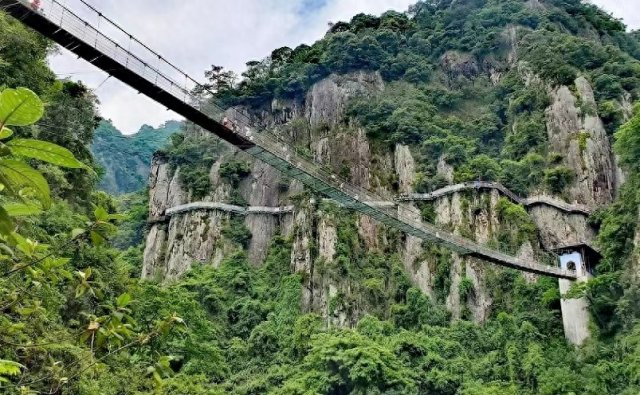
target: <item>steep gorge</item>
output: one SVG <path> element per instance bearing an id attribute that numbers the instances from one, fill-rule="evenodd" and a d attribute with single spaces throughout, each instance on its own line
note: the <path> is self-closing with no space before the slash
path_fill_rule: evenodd
<path id="1" fill-rule="evenodd" d="M 378 95 L 384 90 L 384 84 L 378 73 L 357 72 L 339 76 L 333 75 L 313 85 L 303 101 L 295 103 L 274 102 L 271 109 L 260 113 L 259 123 L 282 129 L 282 135 L 294 142 L 304 142 L 316 159 L 353 182 L 390 198 L 399 193 L 413 192 L 417 171 L 410 147 L 399 144 L 389 150 L 367 139 L 365 132 L 356 120 L 344 118 L 348 99 L 358 95 Z M 283 180 L 276 171 L 260 163 L 253 163 L 250 174 L 241 181 L 237 189 L 247 205 L 276 207 L 295 204 L 295 213 L 277 216 L 266 214 L 249 214 L 243 221 L 252 236 L 247 248 L 249 259 L 255 265 L 260 265 L 274 236 L 282 235 L 292 241 L 291 269 L 301 273 L 308 283 L 303 288 L 303 310 L 320 312 L 340 325 L 354 325 L 367 310 L 367 306 L 353 306 L 347 313 L 344 306 L 329 306 L 337 294 L 350 295 L 350 285 L 339 278 L 329 278 L 317 268 L 335 263 L 337 237 L 335 215 L 323 207 L 330 204 L 304 193 L 300 185 Z M 448 271 L 439 282 L 448 284 L 444 299 L 454 318 L 460 318 L 465 307 L 476 322 L 483 322 L 491 312 L 491 291 L 486 284 L 487 273 L 501 269 L 476 259 L 434 250 L 411 236 L 393 235 L 368 218 L 359 216 L 354 223 L 361 248 L 367 251 L 380 251 L 401 256 L 406 271 L 416 287 L 436 299 L 435 285 L 438 268 L 438 259 L 448 261 Z M 608 139 L 597 114 L 583 114 L 567 86 L 550 91 L 556 98 L 547 111 L 548 134 L 554 151 L 567 153 L 563 160 L 579 174 L 566 197 L 571 201 L 584 203 L 596 208 L 613 200 L 616 173 Z M 189 212 L 171 217 L 168 223 L 153 224 L 147 240 L 143 273 L 144 278 L 174 279 L 186 271 L 193 262 L 218 265 L 223 258 L 240 247 L 222 235 L 221 230 L 235 214 L 212 212 Z M 493 192 L 456 193 L 433 202 L 436 224 L 484 244 L 495 241 L 499 233 L 510 226 L 498 214 L 499 193 Z M 513 252 L 531 258 L 543 256 L 539 252 L 577 243 L 593 244 L 595 234 L 583 215 L 565 213 L 552 207 L 536 206 L 529 212 L 537 227 L 535 235 L 524 240 Z M 151 217 L 161 216 L 167 208 L 193 201 L 179 179 L 180 168 L 171 171 L 165 158 L 159 155 L 154 158 L 150 191 Z M 212 186 L 204 201 L 229 202 L 232 186 L 219 175 L 220 166 L 231 158 L 249 162 L 248 157 L 229 148 L 211 167 L 209 178 Z M 590 85 L 583 77 L 575 81 L 582 93 L 583 107 L 595 105 Z M 471 297 L 462 302 L 459 290 L 463 281 L 472 283 Z M 576 136 L 584 130 L 591 131 L 585 151 L 581 151 Z M 440 167 L 444 174 L 448 166 L 441 162 Z"/>
<path id="2" fill-rule="evenodd" d="M 150 227 L 143 264 L 143 278 L 183 286 L 205 268 L 225 276 L 246 261 L 246 271 L 229 286 L 244 289 L 247 276 L 280 276 L 266 301 L 261 287 L 248 297 L 262 302 L 242 302 L 226 311 L 230 324 L 268 309 L 260 323 L 237 332 L 252 350 L 270 344 L 286 345 L 292 337 L 269 335 L 273 332 L 299 334 L 318 324 L 326 333 L 365 334 L 389 342 L 383 333 L 395 333 L 401 338 L 417 328 L 429 338 L 468 337 L 468 344 L 443 358 L 448 373 L 467 350 L 479 351 L 486 366 L 508 366 L 513 359 L 522 378 L 539 354 L 535 338 L 546 343 L 544 355 L 552 367 L 512 393 L 555 393 L 571 372 L 561 366 L 575 356 L 573 344 L 587 349 L 633 327 L 637 294 L 637 206 L 632 186 L 638 183 L 629 165 L 632 155 L 613 150 L 613 133 L 633 116 L 632 103 L 639 95 L 639 53 L 619 26 L 590 6 L 551 1 L 527 1 L 418 3 L 408 14 L 386 13 L 379 18 L 363 15 L 331 27 L 325 38 L 310 47 L 280 48 L 261 62 L 253 62 L 239 85 L 230 87 L 223 74 L 213 74 L 212 82 L 231 122 L 240 115 L 269 130 L 340 178 L 373 191 L 395 207 L 401 214 L 526 260 L 556 266 L 567 250 L 583 249 L 603 257 L 576 285 L 500 267 L 470 256 L 463 256 L 383 226 L 309 190 L 238 151 L 215 142 L 206 132 L 190 126 L 181 141 L 154 157 L 150 195 Z M 393 355 L 416 355 L 422 365 L 413 367 L 425 392 L 479 394 L 491 384 L 452 386 L 440 381 L 422 341 L 408 345 L 396 338 Z M 497 351 L 491 340 L 479 341 L 466 330 L 505 334 L 518 338 Z M 312 351 L 304 361 L 332 373 L 333 357 L 345 343 L 326 348 L 328 363 Z M 230 204 L 224 209 L 193 210 L 167 215 L 166 209 L 200 201 Z M 304 367 L 284 388 L 316 388 L 315 373 L 303 373 Z M 589 381 L 569 385 L 578 393 L 585 388 L 605 388 Z M 315 337 L 318 350 L 331 342 L 331 335 Z M 191 163 L 189 155 L 205 157 L 205 163 Z M 340 381 L 321 388 L 349 388 Z M 495 393 L 508 393 L 507 386 L 498 384 Z M 434 343 L 437 356 L 448 346 Z M 623 353 L 616 359 L 623 365 L 629 356 Z M 238 375 L 240 382 L 263 387 Z M 266 375 L 278 383 L 278 373 Z M 410 199 L 434 193 L 429 199 Z"/>
<path id="3" fill-rule="evenodd" d="M 604 12 L 580 0 L 430 0 L 418 2 L 405 13 L 390 11 L 379 16 L 359 14 L 349 21 L 332 24 L 325 37 L 311 45 L 278 49 L 263 60 L 249 62 L 242 79 L 214 65 L 201 97 L 227 107 L 227 121 L 246 116 L 275 133 L 338 177 L 376 191 L 382 200 L 370 203 L 524 259 L 577 268 L 578 282 L 531 275 L 458 254 L 388 228 L 315 193 L 189 124 L 154 156 L 149 191 L 116 198 L 96 189 L 99 168 L 87 149 L 98 112 L 94 94 L 81 84 L 57 80 L 45 61 L 52 43 L 0 12 L 0 78 L 6 87 L 29 87 L 46 102 L 44 122 L 3 130 L 3 176 L 8 162 L 27 170 L 39 194 L 15 176 L 16 190 L 3 189 L 0 296 L 0 392 L 64 394 L 178 394 L 193 395 L 412 394 L 469 395 L 640 394 L 640 103 L 640 41 L 640 37 Z M 88 167 L 64 169 L 49 155 L 19 148 L 23 136 L 34 147 L 51 147 L 71 164 L 74 156 Z M 14 90 L 5 88 L 1 100 L 5 110 Z M 36 97 L 25 108 L 42 107 Z"/>
<path id="4" fill-rule="evenodd" d="M 252 354 L 274 345 L 283 349 L 313 328 L 359 340 L 312 334 L 313 348 L 293 375 L 285 374 L 283 394 L 315 388 L 319 393 L 375 387 L 376 383 L 350 384 L 333 373 L 342 348 L 360 356 L 359 342 L 374 338 L 395 356 L 418 364 L 408 366 L 421 390 L 390 382 L 372 391 L 459 394 L 510 393 L 560 393 L 571 387 L 575 393 L 606 393 L 613 384 L 594 378 L 570 382 L 575 366 L 603 366 L 611 354 L 596 362 L 576 362 L 603 355 L 603 343 L 633 341 L 637 302 L 637 172 L 632 170 L 635 156 L 614 145 L 614 133 L 623 125 L 633 132 L 633 103 L 640 95 L 640 51 L 634 37 L 597 9 L 574 1 L 515 1 L 420 2 L 406 14 L 390 12 L 378 17 L 360 15 L 331 27 L 325 38 L 310 46 L 278 49 L 261 62 L 252 62 L 240 83 L 234 86 L 224 73 L 208 74 L 231 123 L 239 115 L 274 133 L 332 173 L 383 197 L 403 215 L 521 258 L 557 266 L 567 250 L 581 249 L 603 257 L 576 285 L 508 269 L 456 253 L 390 229 L 314 193 L 237 150 L 219 144 L 204 131 L 190 126 L 182 139 L 154 158 L 150 197 L 150 228 L 143 263 L 143 278 L 161 281 L 167 288 L 188 286 L 204 272 L 223 277 L 232 293 L 245 295 L 225 308 L 213 307 Z M 280 372 L 243 367 L 235 377 L 247 390 L 279 387 Z M 166 209 L 199 201 L 226 203 L 226 209 L 191 210 L 167 215 Z M 628 365 L 629 353 L 620 351 L 614 358 L 619 370 Z M 259 281 L 250 287 L 249 277 L 271 280 L 267 292 Z M 270 385 L 244 376 L 248 372 L 274 381 Z M 621 379 L 615 388 L 626 389 L 630 379 Z M 508 343 L 496 344 L 495 337 L 509 336 Z M 457 365 L 469 353 L 475 362 Z M 503 373 L 485 375 L 487 365 Z M 207 159 L 196 164 L 188 158 L 199 155 Z M 434 194 L 429 200 L 404 198 Z M 235 326 L 248 320 L 250 331 Z M 453 377 L 483 377 L 477 382 Z M 405 341 L 415 333 L 425 338 Z M 275 214 L 277 207 L 294 207 Z"/>

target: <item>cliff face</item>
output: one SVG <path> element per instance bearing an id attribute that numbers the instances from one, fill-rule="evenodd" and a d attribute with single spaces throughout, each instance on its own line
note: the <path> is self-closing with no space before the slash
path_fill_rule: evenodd
<path id="1" fill-rule="evenodd" d="M 225 253 L 231 250 L 230 246 L 222 241 L 221 230 L 230 215 L 220 212 L 204 212 L 192 211 L 173 217 L 166 223 L 152 223 L 147 238 L 144 254 L 143 278 L 166 280 L 176 278 L 186 271 L 194 261 L 218 265 Z M 189 202 L 191 197 L 181 184 L 179 176 L 180 168 L 172 170 L 165 157 L 157 155 L 153 158 L 150 180 L 150 219 L 163 217 L 167 209 Z M 227 199 L 230 189 L 228 185 L 218 184 L 208 197 L 208 201 L 223 201 Z M 212 167 L 211 178 L 218 180 L 217 172 L 219 162 Z"/>
<path id="2" fill-rule="evenodd" d="M 237 190 L 250 207 L 295 205 L 294 213 L 279 214 L 248 214 L 242 218 L 252 235 L 246 250 L 251 263 L 261 265 L 274 236 L 282 235 L 292 241 L 291 270 L 303 274 L 302 309 L 321 313 L 331 325 L 352 326 L 371 306 L 357 298 L 356 285 L 335 271 L 345 212 L 318 197 L 307 194 L 298 182 L 285 179 L 276 171 L 261 163 L 252 162 L 250 175 L 239 183 Z M 263 111 L 258 120 L 309 151 L 317 161 L 354 183 L 374 190 L 390 200 L 395 194 L 413 192 L 417 177 L 417 165 L 411 147 L 398 145 L 390 149 L 372 144 L 361 127 L 353 121 L 344 121 L 344 113 L 349 99 L 357 95 L 376 95 L 385 88 L 381 78 L 377 73 L 359 72 L 340 76 L 333 76 L 314 84 L 303 101 L 274 101 L 269 111 Z M 380 252 L 387 256 L 398 255 L 407 275 L 416 287 L 432 298 L 444 301 L 454 318 L 468 317 L 478 322 L 485 320 L 491 312 L 492 299 L 487 280 L 491 273 L 502 269 L 475 259 L 440 250 L 411 236 L 397 235 L 368 218 L 353 214 L 352 222 L 360 249 L 368 253 Z M 546 112 L 551 150 L 565 154 L 564 161 L 577 175 L 568 193 L 570 200 L 596 207 L 611 201 L 615 193 L 616 173 L 607 136 L 598 115 L 589 110 L 595 103 L 587 80 L 577 79 L 578 98 L 565 86 L 553 91 L 553 103 Z M 144 258 L 143 277 L 165 280 L 174 278 L 185 272 L 194 262 L 218 265 L 223 257 L 242 248 L 227 238 L 222 230 L 236 214 L 219 211 L 192 211 L 171 216 L 163 223 L 154 223 L 150 228 Z M 475 191 L 444 196 L 431 203 L 437 225 L 484 244 L 496 243 L 500 234 L 517 231 L 501 220 L 498 207 L 501 195 L 496 191 Z M 513 252 L 524 258 L 540 258 L 541 251 L 574 242 L 593 242 L 594 234 L 584 215 L 566 213 L 551 206 L 531 206 L 528 212 L 538 229 L 535 236 L 522 241 Z M 156 156 L 152 166 L 150 197 L 150 217 L 161 218 L 165 210 L 194 200 L 179 181 L 180 168 L 172 170 L 164 157 Z M 203 201 L 229 203 L 234 188 L 219 175 L 221 165 L 233 158 L 250 159 L 229 148 L 226 154 L 216 161 L 210 172 L 211 189 Z M 402 203 L 398 209 L 418 221 L 422 220 L 419 207 L 412 203 Z M 450 183 L 453 178 L 453 168 L 441 159 L 437 171 Z M 201 135 L 201 131 L 190 131 L 194 135 Z"/>
<path id="3" fill-rule="evenodd" d="M 635 236 L 633 244 L 634 248 L 633 257 L 632 255 L 631 276 L 632 280 L 636 283 L 640 280 L 640 225 L 635 232 Z M 640 207 L 639 210 L 638 219 L 640 223 Z"/>
<path id="4" fill-rule="evenodd" d="M 499 228 L 498 212 L 496 208 L 499 197 L 496 191 L 486 194 L 476 194 L 472 196 L 465 202 L 460 194 L 456 193 L 451 196 L 438 199 L 435 204 L 436 218 L 435 223 L 440 226 L 451 228 L 457 233 L 473 239 L 482 244 L 486 244 L 490 242 Z M 463 279 L 469 279 L 473 287 L 470 297 L 466 302 L 466 307 L 470 310 L 475 321 L 481 322 L 488 318 L 491 301 L 489 290 L 485 285 L 486 272 L 495 269 L 474 258 L 464 257 L 452 253 L 451 282 L 449 293 L 446 298 L 446 303 L 454 318 L 460 318 L 465 301 L 461 300 L 460 290 Z"/>
<path id="5" fill-rule="evenodd" d="M 294 102 L 284 103 L 274 101 L 272 111 L 262 116 L 261 122 L 267 125 L 281 125 L 288 121 L 304 122 L 304 127 L 293 129 L 289 137 L 293 141 L 303 142 L 318 161 L 347 176 L 354 182 L 369 188 L 372 177 L 370 170 L 371 154 L 368 142 L 362 129 L 355 127 L 336 127 L 342 118 L 347 101 L 352 96 L 382 89 L 382 80 L 378 74 L 356 73 L 348 76 L 335 76 L 318 83 L 308 94 L 304 110 Z M 171 217 L 167 223 L 152 224 L 147 241 L 144 260 L 143 277 L 175 278 L 188 269 L 193 261 L 219 263 L 220 259 L 231 248 L 221 238 L 220 229 L 232 214 L 216 212 L 190 212 Z M 302 186 L 297 183 L 281 179 L 280 173 L 259 161 L 252 164 L 251 174 L 241 181 L 238 190 L 249 207 L 277 207 L 291 204 L 289 197 L 302 191 Z M 256 265 L 264 260 L 272 237 L 277 234 L 291 235 L 295 229 L 296 234 L 306 232 L 296 229 L 302 226 L 313 227 L 303 212 L 278 216 L 267 214 L 248 214 L 243 221 L 252 234 L 248 249 L 249 260 Z M 186 189 L 180 182 L 179 168 L 172 170 L 165 158 L 156 156 L 153 161 L 150 182 L 150 218 L 162 217 L 167 209 L 193 201 Z M 211 191 L 201 200 L 211 202 L 229 202 L 232 187 L 219 176 L 220 165 L 233 156 L 249 161 L 250 159 L 230 148 L 228 154 L 219 159 L 212 167 L 210 175 Z M 367 219 L 362 219 L 362 234 L 373 246 L 376 242 L 376 225 Z M 203 137 L 202 130 L 187 131 L 189 137 Z M 377 185 L 382 185 L 382 180 L 376 180 Z M 299 265 L 294 258 L 293 267 Z M 298 253 L 294 247 L 294 255 Z"/>
<path id="6" fill-rule="evenodd" d="M 583 76 L 575 80 L 576 96 L 567 86 L 562 86 L 552 91 L 553 103 L 547 111 L 547 128 L 551 150 L 563 154 L 565 164 L 575 173 L 575 183 L 569 189 L 568 193 L 570 200 L 596 207 L 611 202 L 615 194 L 617 171 L 615 167 L 610 143 L 603 124 L 597 113 L 597 106 L 592 88 L 587 80 Z"/>

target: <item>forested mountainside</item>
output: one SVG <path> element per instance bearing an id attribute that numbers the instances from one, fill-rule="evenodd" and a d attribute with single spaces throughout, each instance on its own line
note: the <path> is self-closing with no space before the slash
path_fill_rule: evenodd
<path id="1" fill-rule="evenodd" d="M 476 180 L 500 183 L 514 193 L 543 203 L 523 206 L 498 189 L 471 189 L 441 195 L 429 201 L 401 203 L 399 207 L 423 221 L 525 259 L 555 263 L 554 250 L 579 243 L 603 255 L 592 280 L 578 284 L 563 297 L 588 300 L 591 337 L 580 347 L 567 343 L 563 331 L 558 280 L 524 274 L 452 252 L 389 229 L 324 199 L 190 124 L 152 159 L 149 194 L 131 196 L 122 204 L 96 189 L 96 166 L 88 150 L 95 125 L 95 99 L 82 85 L 56 81 L 44 62 L 51 45 L 10 18 L 0 16 L 0 85 L 30 88 L 49 104 L 41 121 L 5 123 L 18 135 L 52 141 L 68 148 L 86 167 L 70 170 L 34 159 L 28 163 L 50 182 L 50 206 L 40 183 L 19 186 L 32 209 L 14 210 L 15 190 L 3 190 L 0 223 L 0 270 L 0 388 L 9 393 L 92 394 L 462 394 L 637 394 L 640 390 L 639 253 L 640 113 L 640 39 L 607 14 L 577 0 L 447 0 L 419 2 L 406 13 L 388 12 L 381 16 L 357 15 L 349 22 L 333 23 L 324 38 L 310 46 L 277 49 L 265 60 L 250 62 L 241 80 L 216 66 L 206 73 L 216 100 L 228 107 L 231 123 L 239 113 L 274 132 L 340 176 L 390 199 L 399 194 L 439 190 L 443 186 Z M 168 210 L 192 202 L 225 203 L 236 210 Z M 0 176 L 7 154 L 24 161 L 13 142 L 0 161 Z M 7 105 L 0 94 L 0 120 Z"/>
<path id="2" fill-rule="evenodd" d="M 91 147 L 91 151 L 97 162 L 104 169 L 99 185 L 100 189 L 112 194 L 119 194 L 135 192 L 144 188 L 147 184 L 151 161 L 154 152 L 164 147 L 167 143 L 171 135 L 180 131 L 182 127 L 182 123 L 178 121 L 169 121 L 157 128 L 147 125 L 143 125 L 138 132 L 130 136 L 125 136 L 108 121 L 101 121 L 96 130 Z"/>

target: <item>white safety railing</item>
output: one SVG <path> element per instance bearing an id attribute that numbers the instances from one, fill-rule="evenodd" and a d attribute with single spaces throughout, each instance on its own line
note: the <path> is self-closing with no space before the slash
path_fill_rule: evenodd
<path id="1" fill-rule="evenodd" d="M 278 207 L 254 206 L 245 207 L 218 202 L 194 202 L 176 206 L 169 208 L 165 211 L 165 216 L 170 217 L 179 214 L 195 211 L 220 211 L 234 213 L 242 215 L 255 214 L 266 214 L 275 215 L 291 213 L 294 211 L 294 206 L 291 205 Z"/>
<path id="2" fill-rule="evenodd" d="M 545 205 L 553 207 L 565 212 L 582 214 L 588 216 L 591 214 L 591 210 L 588 206 L 575 203 L 574 204 L 568 203 L 554 197 L 545 195 L 538 195 L 525 198 L 518 196 L 500 183 L 484 181 L 473 181 L 471 182 L 461 183 L 447 186 L 428 193 L 411 193 L 400 195 L 395 199 L 398 201 L 430 201 L 446 195 L 466 190 L 477 189 L 491 189 L 496 190 L 513 201 L 525 206 L 540 205 Z"/>

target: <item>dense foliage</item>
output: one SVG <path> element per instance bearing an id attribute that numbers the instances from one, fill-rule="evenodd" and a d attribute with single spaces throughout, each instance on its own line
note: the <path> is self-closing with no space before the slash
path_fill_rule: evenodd
<path id="1" fill-rule="evenodd" d="M 99 188 L 109 193 L 118 195 L 137 191 L 144 187 L 147 183 L 153 153 L 164 147 L 168 143 L 170 136 L 180 131 L 183 123 L 176 121 L 170 121 L 156 128 L 146 125 L 142 126 L 136 134 L 129 136 L 125 136 L 108 121 L 102 121 L 96 130 L 91 147 L 91 151 L 103 172 Z"/>
<path id="2" fill-rule="evenodd" d="M 609 133 L 613 133 L 624 120 L 623 96 L 638 98 L 640 94 L 640 45 L 622 24 L 594 6 L 575 0 L 524 1 L 520 0 L 479 0 L 459 2 L 443 0 L 421 2 L 411 7 L 409 13 L 388 12 L 379 17 L 361 14 L 349 21 L 333 24 L 325 38 L 311 45 L 277 49 L 266 60 L 249 62 L 240 82 L 220 70 L 209 74 L 221 100 L 228 104 L 244 104 L 258 108 L 268 106 L 272 99 L 301 99 L 312 84 L 332 73 L 340 74 L 363 70 L 379 72 L 387 83 L 385 91 L 376 98 L 365 97 L 350 103 L 349 115 L 365 126 L 369 137 L 388 143 L 400 142 L 412 145 L 420 155 L 421 189 L 426 190 L 440 186 L 435 169 L 440 157 L 456 168 L 456 182 L 480 179 L 500 181 L 520 194 L 543 189 L 560 195 L 575 175 L 561 164 L 562 153 L 549 152 L 544 112 L 550 101 L 547 86 L 568 85 L 572 90 L 577 76 L 588 78 L 596 94 L 596 108 L 582 108 L 588 114 L 599 112 Z M 578 137 L 586 144 L 588 133 Z M 514 65 L 516 59 L 527 63 Z"/>

